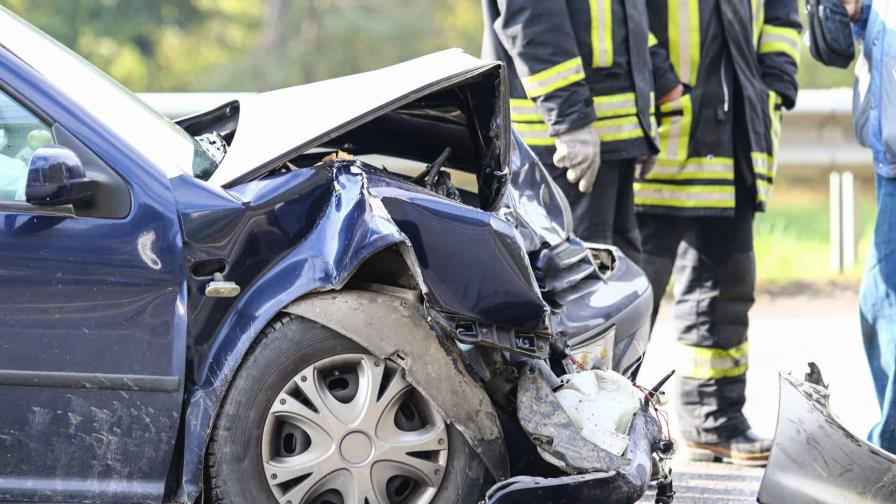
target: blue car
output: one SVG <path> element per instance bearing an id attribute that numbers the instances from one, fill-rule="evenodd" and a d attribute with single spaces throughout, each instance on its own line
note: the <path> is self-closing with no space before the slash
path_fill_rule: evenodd
<path id="1" fill-rule="evenodd" d="M 570 495 L 619 503 L 639 498 L 663 449 L 648 390 L 609 449 L 589 436 L 552 393 L 568 385 L 564 376 L 593 371 L 634 380 L 643 355 L 650 327 L 651 293 L 642 271 L 612 247 L 582 243 L 572 235 L 568 205 L 540 163 L 510 130 L 503 68 L 451 49 L 382 70 L 249 96 L 172 123 L 89 63 L 4 9 L 0 9 L 0 502 L 139 503 L 470 503 L 488 497 L 510 503 L 543 484 L 542 502 L 570 502 Z"/>

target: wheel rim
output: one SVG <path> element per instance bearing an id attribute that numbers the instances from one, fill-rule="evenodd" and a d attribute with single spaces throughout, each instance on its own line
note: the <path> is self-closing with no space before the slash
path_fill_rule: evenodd
<path id="1" fill-rule="evenodd" d="M 438 489 L 445 472 L 448 455 L 447 429 L 443 420 L 432 403 L 425 398 L 405 379 L 403 370 L 393 362 L 359 354 L 347 354 L 324 359 L 304 369 L 282 389 L 269 410 L 262 435 L 262 461 L 267 481 L 276 499 L 282 504 L 352 504 L 357 503 L 424 504 L 430 502 Z"/>

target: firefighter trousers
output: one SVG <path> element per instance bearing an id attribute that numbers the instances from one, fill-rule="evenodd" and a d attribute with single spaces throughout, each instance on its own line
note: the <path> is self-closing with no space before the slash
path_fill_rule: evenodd
<path id="1" fill-rule="evenodd" d="M 633 182 L 635 169 L 635 160 L 604 161 L 600 167 L 594 186 L 590 193 L 581 193 L 577 187 L 566 180 L 566 170 L 557 169 L 552 163 L 547 165 L 554 180 L 561 189 L 569 202 L 573 216 L 575 234 L 583 241 L 614 245 L 636 264 L 640 264 L 641 256 L 641 242 L 634 210 Z"/>
<path id="2" fill-rule="evenodd" d="M 750 426 L 742 412 L 745 399 L 747 350 L 748 313 L 754 302 L 755 272 L 755 259 L 753 251 L 753 210 L 740 205 L 734 217 L 686 217 L 652 214 L 638 214 L 643 248 L 642 267 L 650 280 L 654 293 L 653 323 L 655 322 L 661 300 L 672 275 L 674 275 L 674 313 L 680 353 L 676 361 L 681 432 L 686 440 L 702 443 L 724 442 L 749 430 Z"/>

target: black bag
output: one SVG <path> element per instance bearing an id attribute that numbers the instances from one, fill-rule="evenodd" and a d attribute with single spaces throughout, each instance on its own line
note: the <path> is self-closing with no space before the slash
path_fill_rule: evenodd
<path id="1" fill-rule="evenodd" d="M 842 68 L 848 68 L 854 59 L 856 54 L 851 24 L 847 10 L 842 4 L 840 0 L 806 0 L 809 24 L 810 52 L 814 59 L 827 66 L 832 66 Z"/>

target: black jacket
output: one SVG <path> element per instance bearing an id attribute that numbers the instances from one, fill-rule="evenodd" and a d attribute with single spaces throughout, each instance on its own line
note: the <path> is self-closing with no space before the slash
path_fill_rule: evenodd
<path id="1" fill-rule="evenodd" d="M 636 181 L 636 207 L 642 212 L 694 215 L 731 215 L 735 206 L 735 183 L 755 192 L 755 210 L 764 210 L 774 178 L 781 125 L 781 109 L 794 106 L 798 90 L 797 73 L 800 50 L 798 0 L 647 0 L 651 30 L 667 53 L 676 73 L 689 90 L 682 100 L 659 107 L 659 145 L 661 150 L 656 167 L 646 178 Z"/>
<path id="2" fill-rule="evenodd" d="M 654 75 L 657 75 L 658 93 L 666 92 L 679 83 L 663 50 L 657 43 L 651 49 L 645 0 L 483 0 L 485 27 L 482 58 L 503 61 L 508 67 L 511 101 L 512 121 L 525 142 L 536 150 L 542 160 L 549 161 L 557 134 L 595 124 L 601 136 L 603 158 L 609 160 L 635 158 L 656 152 L 653 110 Z M 651 59 L 657 63 L 659 71 L 651 72 Z"/>

